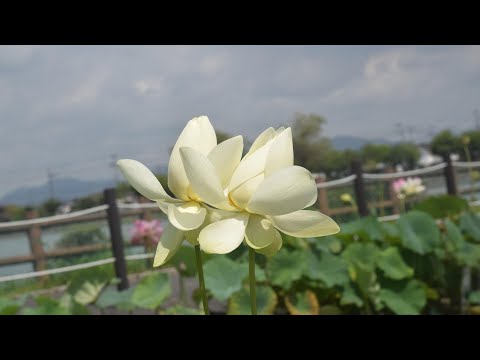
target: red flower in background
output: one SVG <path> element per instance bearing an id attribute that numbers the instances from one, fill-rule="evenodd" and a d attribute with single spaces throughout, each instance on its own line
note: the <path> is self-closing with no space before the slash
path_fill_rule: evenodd
<path id="1" fill-rule="evenodd" d="M 131 242 L 132 245 L 145 245 L 145 240 L 149 240 L 150 244 L 154 244 L 156 245 L 159 241 L 162 234 L 164 230 L 159 220 L 154 220 L 150 221 L 144 220 L 136 220 L 134 223 L 134 227 Z"/>

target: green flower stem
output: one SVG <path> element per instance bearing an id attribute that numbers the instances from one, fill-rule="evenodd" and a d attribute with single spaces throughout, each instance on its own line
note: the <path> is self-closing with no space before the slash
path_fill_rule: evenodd
<path id="1" fill-rule="evenodd" d="M 382 181 L 380 188 L 380 205 L 381 203 L 380 212 L 380 216 L 385 216 L 385 212 L 384 197 L 384 191 L 385 191 L 384 187 L 384 183 Z"/>
<path id="2" fill-rule="evenodd" d="M 208 302 L 206 294 L 204 278 L 203 271 L 201 255 L 201 253 L 199 245 L 195 245 L 197 246 L 194 246 L 195 250 L 198 278 L 199 278 L 200 290 L 202 297 L 203 306 L 205 315 L 209 315 Z"/>
<path id="3" fill-rule="evenodd" d="M 350 203 L 352 205 L 354 213 L 355 213 L 355 217 L 359 219 L 360 219 L 360 216 L 358 212 L 358 208 L 355 199 L 354 201 L 353 197 Z"/>
<path id="4" fill-rule="evenodd" d="M 470 197 L 472 201 L 475 200 L 475 196 L 473 191 L 475 184 L 473 173 L 471 167 L 468 167 L 469 176 L 470 180 L 471 190 L 472 191 Z M 470 152 L 467 145 L 464 145 L 464 150 L 467 161 L 468 162 L 470 163 L 472 161 L 471 157 Z"/>
<path id="5" fill-rule="evenodd" d="M 405 200 L 407 199 L 403 198 L 405 199 L 400 199 L 400 212 L 401 214 L 405 214 L 406 212 L 406 207 Z"/>
<path id="6" fill-rule="evenodd" d="M 373 314 L 372 309 L 370 305 L 369 300 L 367 295 L 364 295 L 365 310 L 365 314 L 367 315 L 371 315 Z"/>
<path id="7" fill-rule="evenodd" d="M 256 300 L 256 290 L 255 285 L 256 287 L 255 272 L 255 251 L 254 249 L 249 247 L 249 275 L 250 289 L 251 307 L 252 315 L 257 315 Z"/>
<path id="8" fill-rule="evenodd" d="M 184 279 L 182 274 L 179 271 L 179 282 L 180 296 L 181 304 L 185 306 L 187 306 L 187 302 L 185 284 Z"/>

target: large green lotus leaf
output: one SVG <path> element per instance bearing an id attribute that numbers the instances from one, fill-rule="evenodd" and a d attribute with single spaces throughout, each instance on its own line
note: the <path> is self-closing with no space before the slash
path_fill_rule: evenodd
<path id="1" fill-rule="evenodd" d="M 361 307 L 363 306 L 363 301 L 361 297 L 357 294 L 357 292 L 351 283 L 346 283 L 343 287 L 343 289 L 342 296 L 340 300 L 340 304 L 343 306 L 348 305 L 354 305 L 360 308 Z"/>
<path id="2" fill-rule="evenodd" d="M 468 203 L 466 200 L 456 196 L 450 195 L 440 195 L 438 196 L 431 196 L 414 206 L 414 209 L 427 213 L 436 219 L 440 219 L 460 214 L 468 209 Z"/>
<path id="3" fill-rule="evenodd" d="M 373 272 L 375 269 L 376 262 L 380 252 L 377 246 L 371 243 L 355 243 L 348 245 L 342 254 L 342 256 L 348 263 L 367 271 Z"/>
<path id="4" fill-rule="evenodd" d="M 87 306 L 74 302 L 73 303 L 70 309 L 70 310 L 73 315 L 90 315 L 90 311 Z"/>
<path id="5" fill-rule="evenodd" d="M 21 312 L 25 315 L 71 315 L 72 313 L 68 308 L 61 306 L 59 302 L 51 298 L 43 296 L 40 296 L 35 299 L 36 307 L 32 308 L 26 308 Z"/>
<path id="6" fill-rule="evenodd" d="M 255 266 L 255 278 L 257 282 L 263 282 L 267 280 L 265 272 L 257 263 Z M 248 273 L 248 263 L 243 262 L 241 263 L 240 263 L 247 271 Z M 247 276 L 243 279 L 244 282 L 249 280 L 249 275 L 247 272 Z"/>
<path id="7" fill-rule="evenodd" d="M 353 273 L 350 269 L 351 275 L 354 274 L 353 280 L 357 285 L 364 297 L 371 295 L 371 291 L 377 283 L 377 277 L 375 271 L 362 267 L 357 266 L 359 265 L 353 265 Z"/>
<path id="8" fill-rule="evenodd" d="M 73 298 L 76 302 L 82 305 L 86 305 L 94 303 L 97 299 L 104 287 L 105 287 L 106 283 L 95 282 L 91 282 L 87 281 L 78 289 Z"/>
<path id="9" fill-rule="evenodd" d="M 308 260 L 305 252 L 298 250 L 292 251 L 290 252 L 282 248 L 276 255 L 269 259 L 267 266 L 267 273 L 273 285 L 279 286 L 287 290 L 292 286 L 293 282 L 301 278 Z"/>
<path id="10" fill-rule="evenodd" d="M 78 274 L 73 273 L 72 279 L 68 282 L 68 286 L 66 291 L 73 296 L 85 285 L 87 278 L 88 282 L 102 284 L 111 283 L 119 280 L 115 278 L 113 280 L 110 273 L 108 273 L 101 268 L 100 267 L 98 272 L 94 272 L 95 268 L 89 269 L 84 270 Z M 88 274 L 84 274 L 83 271 L 89 272 Z"/>
<path id="11" fill-rule="evenodd" d="M 322 281 L 328 288 L 338 285 L 342 285 L 349 282 L 348 269 L 346 262 L 339 256 L 335 256 L 328 252 L 321 252 L 318 256 L 313 253 L 306 254 L 308 259 L 305 268 L 305 275 L 311 279 Z"/>
<path id="12" fill-rule="evenodd" d="M 448 246 L 449 250 L 458 250 L 463 248 L 465 244 L 465 241 L 462 234 L 460 230 L 451 220 L 447 219 L 445 221 L 446 236 L 447 244 L 452 246 Z"/>
<path id="13" fill-rule="evenodd" d="M 420 284 L 422 285 L 425 292 L 426 296 L 428 300 L 438 300 L 440 297 L 440 295 L 436 289 L 431 287 L 425 282 L 419 280 Z"/>
<path id="14" fill-rule="evenodd" d="M 480 291 L 473 291 L 475 292 L 471 292 L 468 297 L 468 300 L 470 304 L 480 304 Z"/>
<path id="15" fill-rule="evenodd" d="M 28 298 L 29 296 L 28 294 L 24 294 L 15 299 L 11 299 L 4 297 L 0 297 L 0 315 L 12 315 L 17 314 L 24 304 Z"/>
<path id="16" fill-rule="evenodd" d="M 406 281 L 393 282 L 390 282 L 387 287 L 381 289 L 379 295 L 380 300 L 393 312 L 398 315 L 418 315 L 425 306 L 427 299 L 424 288 L 420 282 L 416 280 L 410 280 Z"/>
<path id="17" fill-rule="evenodd" d="M 318 315 L 340 315 L 342 314 L 342 310 L 336 306 L 332 305 L 325 305 L 320 307 L 320 314 Z"/>
<path id="18" fill-rule="evenodd" d="M 140 281 L 133 291 L 131 300 L 137 307 L 154 310 L 160 307 L 165 300 L 171 295 L 171 287 L 169 275 L 165 273 L 155 272 L 147 276 Z"/>
<path id="19" fill-rule="evenodd" d="M 298 249 L 300 250 L 304 250 L 308 249 L 308 243 L 307 239 L 303 238 L 300 238 L 285 234 L 286 233 L 281 233 L 282 241 L 282 245 L 285 249 L 294 250 Z"/>
<path id="20" fill-rule="evenodd" d="M 227 300 L 232 294 L 240 290 L 242 286 L 242 282 L 248 275 L 248 264 L 236 262 L 225 256 L 217 255 L 209 260 L 204 266 L 204 271 L 205 285 L 210 291 L 215 298 L 221 301 Z"/>
<path id="21" fill-rule="evenodd" d="M 402 257 L 407 264 L 414 269 L 415 274 L 415 278 L 426 282 L 430 284 L 439 283 L 443 283 L 446 274 L 446 270 L 445 266 L 446 262 L 441 260 L 437 252 L 428 253 L 430 254 L 421 255 L 410 250 L 403 248 L 405 249 L 400 249 Z"/>
<path id="22" fill-rule="evenodd" d="M 183 306 L 174 306 L 160 312 L 161 315 L 203 315 L 205 311 L 198 309 L 185 307 Z"/>
<path id="23" fill-rule="evenodd" d="M 475 268 L 480 268 L 480 244 L 474 244 L 465 242 L 464 246 L 459 250 L 458 250 L 456 254 L 456 258 L 460 263 L 460 264 Z"/>
<path id="24" fill-rule="evenodd" d="M 182 245 L 179 249 L 175 254 L 170 261 L 180 273 L 182 276 L 186 276 L 191 277 L 196 276 L 197 272 L 196 267 L 196 258 L 195 251 L 193 247 L 188 245 Z M 202 260 L 205 264 L 205 255 L 207 254 L 202 253 Z"/>
<path id="25" fill-rule="evenodd" d="M 476 242 L 480 242 L 480 218 L 472 212 L 468 212 L 463 214 L 460 218 L 460 226 L 461 230 L 467 234 L 471 239 L 471 240 Z"/>
<path id="26" fill-rule="evenodd" d="M 413 251 L 414 252 L 422 255 L 433 251 L 434 248 L 439 245 L 440 239 L 440 232 L 433 218 L 427 214 L 419 211 L 412 211 L 407 214 L 401 216 L 397 222 L 403 246 Z"/>
<path id="27" fill-rule="evenodd" d="M 21 307 L 16 301 L 6 298 L 0 298 L 0 315 L 12 315 L 17 314 Z"/>
<path id="28" fill-rule="evenodd" d="M 136 306 L 131 302 L 132 295 L 135 288 L 130 288 L 122 291 L 118 291 L 115 287 L 110 287 L 102 291 L 95 304 L 98 308 L 116 307 L 120 310 L 129 311 L 133 310 Z"/>
<path id="29" fill-rule="evenodd" d="M 385 234 L 381 223 L 376 219 L 378 218 L 372 216 L 368 216 L 360 219 L 355 220 L 341 226 L 341 231 L 336 236 L 343 239 L 352 241 L 357 236 L 364 241 L 383 241 Z"/>
<path id="30" fill-rule="evenodd" d="M 66 292 L 65 292 L 59 300 L 59 305 L 62 307 L 69 309 L 69 312 L 74 315 L 89 315 L 90 313 L 89 309 L 86 306 L 75 301 L 73 297 L 70 293 Z"/>
<path id="31" fill-rule="evenodd" d="M 451 221 L 447 219 L 445 222 L 446 234 L 446 247 L 447 251 L 451 252 L 460 265 L 464 265 L 472 267 L 480 267 L 480 245 L 467 242 L 464 238 L 459 228 Z"/>
<path id="32" fill-rule="evenodd" d="M 342 249 L 342 244 L 341 240 L 334 236 L 327 236 L 323 237 L 313 238 L 308 238 L 307 240 L 311 247 L 318 252 L 324 252 L 339 253 Z"/>
<path id="33" fill-rule="evenodd" d="M 303 292 L 297 292 L 293 294 L 288 295 L 285 299 L 285 304 L 289 313 L 292 315 L 318 315 L 320 312 L 320 308 L 318 300 L 315 294 L 311 290 L 307 290 Z"/>
<path id="34" fill-rule="evenodd" d="M 257 315 L 269 315 L 273 314 L 278 302 L 277 295 L 271 287 L 265 286 L 256 286 L 256 297 Z M 249 291 L 245 288 L 243 288 L 234 294 L 229 300 L 228 305 L 227 314 L 232 315 L 247 315 L 251 314 L 251 301 Z"/>
<path id="35" fill-rule="evenodd" d="M 379 268 L 383 271 L 386 277 L 396 280 L 399 280 L 413 276 L 414 270 L 405 263 L 398 250 L 396 247 L 389 247 L 379 253 L 377 260 L 377 264 Z"/>
<path id="36" fill-rule="evenodd" d="M 382 225 L 383 230 L 385 234 L 385 237 L 389 239 L 400 239 L 400 230 L 399 232 L 398 227 L 395 223 L 387 222 L 383 222 Z"/>

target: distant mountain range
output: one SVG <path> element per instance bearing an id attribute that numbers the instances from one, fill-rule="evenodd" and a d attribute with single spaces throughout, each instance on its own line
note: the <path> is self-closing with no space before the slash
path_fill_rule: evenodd
<path id="1" fill-rule="evenodd" d="M 334 136 L 331 140 L 333 147 L 338 150 L 343 150 L 350 149 L 355 150 L 359 149 L 364 145 L 368 143 L 381 144 L 393 144 L 394 142 L 382 138 L 366 139 L 358 137 L 352 136 Z"/>
<path id="2" fill-rule="evenodd" d="M 103 191 L 104 189 L 113 185 L 113 180 L 93 180 L 89 181 L 70 178 L 60 178 L 54 180 L 54 194 L 55 198 L 63 202 L 69 201 L 76 198 Z M 10 204 L 25 205 L 34 205 L 39 204 L 47 200 L 50 195 L 48 183 L 36 186 L 25 186 L 14 190 L 4 195 L 0 200 L 0 205 Z M 336 136 L 331 139 L 333 147 L 339 150 L 351 149 L 355 150 L 360 148 L 367 143 L 386 144 L 392 144 L 392 142 L 381 138 L 371 139 L 367 139 L 351 136 Z M 156 174 L 167 174 L 168 168 L 167 164 L 162 166 L 158 166 L 152 169 Z"/>
<path id="3" fill-rule="evenodd" d="M 85 196 L 94 193 L 103 191 L 104 189 L 113 185 L 113 180 L 92 180 L 94 181 L 81 180 L 70 178 L 60 178 L 54 180 L 54 197 L 63 202 L 71 200 L 75 198 Z M 50 195 L 49 187 L 47 183 L 36 186 L 25 186 L 14 190 L 4 195 L 0 200 L 0 205 L 10 204 L 25 205 L 34 205 L 39 204 L 47 200 Z"/>

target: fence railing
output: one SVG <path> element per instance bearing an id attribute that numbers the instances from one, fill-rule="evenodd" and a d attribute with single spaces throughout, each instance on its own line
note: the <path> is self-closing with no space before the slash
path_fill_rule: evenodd
<path id="1" fill-rule="evenodd" d="M 121 290 L 128 287 L 126 261 L 151 258 L 154 254 L 142 254 L 125 256 L 121 228 L 121 217 L 138 216 L 142 218 L 149 218 L 152 211 L 161 211 L 156 204 L 150 202 L 138 204 L 124 204 L 116 202 L 115 189 L 105 189 L 104 194 L 105 204 L 96 207 L 67 214 L 38 218 L 36 212 L 32 210 L 27 215 L 27 220 L 0 223 L 0 234 L 22 231 L 27 231 L 31 254 L 0 258 L 0 266 L 32 262 L 34 266 L 34 272 L 4 276 L 0 277 L 0 282 L 44 276 L 112 263 L 114 264 L 116 277 L 120 280 L 117 287 Z M 442 169 L 448 194 L 456 195 L 460 193 L 465 193 L 474 190 L 457 188 L 455 167 L 466 168 L 480 166 L 480 162 L 465 163 L 461 162 L 452 162 L 448 158 L 445 162 L 426 168 L 409 171 L 378 174 L 364 173 L 360 162 L 352 162 L 352 175 L 331 181 L 325 181 L 320 177 L 316 177 L 318 192 L 318 208 L 324 213 L 331 216 L 336 215 L 357 212 L 362 216 L 369 215 L 369 207 L 392 207 L 394 210 L 392 215 L 380 217 L 379 221 L 390 221 L 398 218 L 398 201 L 394 195 L 392 189 L 390 198 L 382 201 L 368 202 L 366 196 L 366 187 L 365 180 L 378 180 L 391 182 L 401 177 L 425 175 Z M 97 244 L 56 249 L 51 251 L 44 251 L 41 239 L 42 229 L 58 225 L 91 221 L 107 219 L 110 233 L 110 244 Z M 88 253 L 111 248 L 113 257 L 106 259 L 54 269 L 46 269 L 46 259 Z M 327 190 L 348 184 L 352 184 L 356 205 L 337 208 L 329 208 Z"/>
<path id="2" fill-rule="evenodd" d="M 27 212 L 27 220 L 15 221 L 0 223 L 0 235 L 22 231 L 26 231 L 30 249 L 30 254 L 20 255 L 0 258 L 0 266 L 27 263 L 32 263 L 35 271 L 30 273 L 5 276 L 0 277 L 0 282 L 36 277 L 44 277 L 52 274 L 71 271 L 83 268 L 76 265 L 55 269 L 47 269 L 47 259 L 66 256 L 86 254 L 108 249 L 112 250 L 112 257 L 110 262 L 114 263 L 116 276 L 120 279 L 119 290 L 128 287 L 127 274 L 125 260 L 134 260 L 150 258 L 153 254 L 124 255 L 121 227 L 121 218 L 134 216 L 147 219 L 151 217 L 151 213 L 161 211 L 155 203 L 126 204 L 117 202 L 114 189 L 105 189 L 104 194 L 105 204 L 91 208 L 60 215 L 38 218 L 38 213 L 34 210 Z M 42 241 L 42 230 L 54 226 L 101 220 L 108 220 L 110 236 L 110 243 L 104 244 L 93 244 L 78 246 L 59 248 L 49 251 L 45 251 Z M 91 262 L 92 266 L 104 265 L 103 260 Z"/>
<path id="3" fill-rule="evenodd" d="M 399 172 L 381 173 L 367 173 L 363 172 L 361 163 L 356 161 L 352 162 L 352 175 L 343 178 L 330 181 L 325 181 L 324 177 L 317 175 L 315 176 L 318 190 L 318 206 L 320 211 L 330 216 L 340 215 L 357 212 L 362 216 L 366 216 L 370 213 L 369 209 L 376 208 L 391 208 L 393 214 L 398 214 L 400 210 L 400 203 L 395 194 L 393 188 L 393 183 L 396 179 L 423 175 L 421 176 L 430 177 L 441 170 L 443 170 L 440 176 L 444 178 L 445 185 L 447 194 L 455 195 L 466 194 L 480 191 L 480 187 L 470 185 L 468 186 L 457 186 L 456 173 L 455 168 L 463 169 L 467 168 L 480 167 L 480 161 L 472 162 L 453 162 L 447 157 L 445 162 L 420 169 Z M 331 207 L 328 194 L 328 191 L 338 188 L 344 188 L 351 183 L 351 188 L 356 202 L 356 206 L 351 206 Z M 369 185 L 373 181 L 380 181 L 388 183 L 388 197 L 378 201 L 368 201 L 366 194 L 367 180 Z M 407 204 L 415 199 L 406 199 Z"/>

